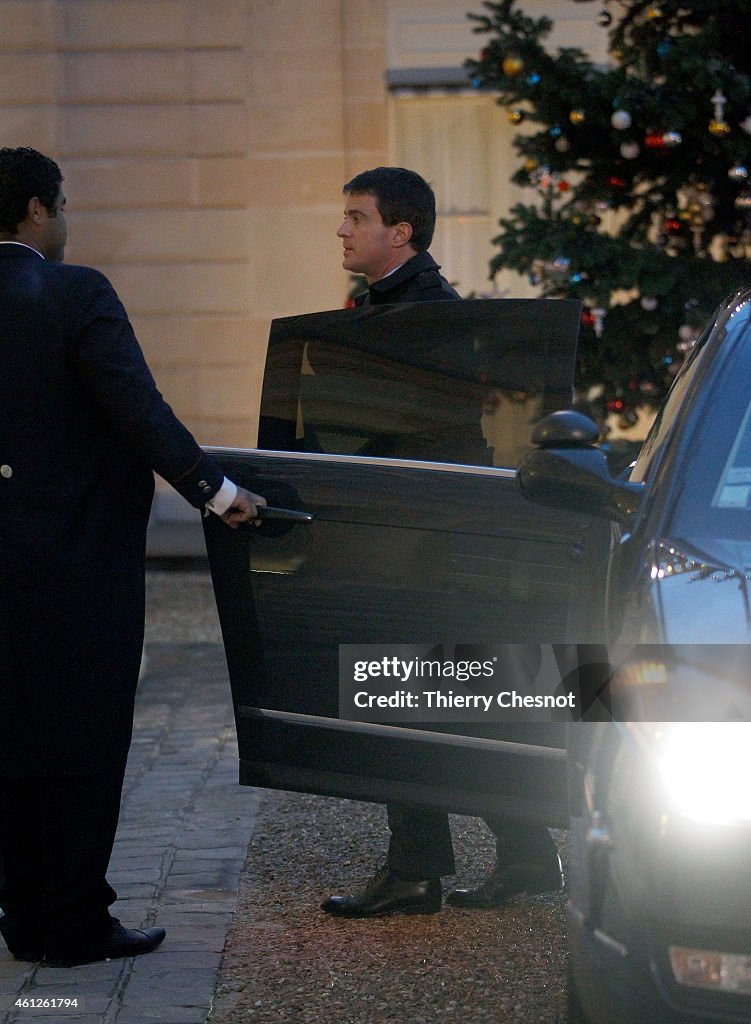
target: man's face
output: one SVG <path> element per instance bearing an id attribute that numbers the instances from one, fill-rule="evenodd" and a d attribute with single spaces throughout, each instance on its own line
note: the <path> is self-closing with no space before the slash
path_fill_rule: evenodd
<path id="1" fill-rule="evenodd" d="M 58 192 L 53 210 L 49 214 L 43 207 L 42 221 L 39 227 L 39 249 L 46 258 L 53 261 L 62 262 L 64 258 L 64 253 L 67 237 L 67 224 L 64 210 L 66 202 L 61 185 Z"/>
<path id="2" fill-rule="evenodd" d="M 342 265 L 345 270 L 365 276 L 369 283 L 380 279 L 403 260 L 399 239 L 399 225 L 389 227 L 384 224 L 375 197 L 367 194 L 348 193 L 343 222 L 335 234 L 342 240 L 344 251 Z"/>

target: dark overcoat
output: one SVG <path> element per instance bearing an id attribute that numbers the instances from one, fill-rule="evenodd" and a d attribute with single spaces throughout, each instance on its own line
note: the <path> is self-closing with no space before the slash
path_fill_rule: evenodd
<path id="1" fill-rule="evenodd" d="M 201 509 L 221 485 L 223 476 L 176 417 L 157 390 L 124 309 L 107 278 L 93 269 L 47 261 L 32 249 L 18 244 L 0 244 L 0 777 L 81 775 L 107 767 L 127 754 L 143 636 L 145 536 L 153 490 L 153 469 L 173 484 L 191 504 Z"/>
<path id="2" fill-rule="evenodd" d="M 356 306 L 409 302 L 457 300 L 461 297 L 444 277 L 439 273 L 440 267 L 428 252 L 421 252 L 416 254 L 386 277 L 372 283 L 367 290 L 354 298 Z"/>

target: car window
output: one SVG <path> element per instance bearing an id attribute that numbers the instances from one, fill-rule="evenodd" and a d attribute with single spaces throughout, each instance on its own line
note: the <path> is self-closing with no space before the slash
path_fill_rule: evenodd
<path id="1" fill-rule="evenodd" d="M 751 541 L 751 393 L 747 385 L 751 375 L 751 327 L 749 323 L 750 306 L 746 303 L 725 325 L 726 337 L 722 340 L 727 352 L 719 373 L 711 379 L 711 393 L 705 402 L 696 433 L 691 438 L 690 453 L 685 462 L 681 491 L 672 516 L 671 535 L 683 537 L 713 537 Z"/>
<path id="2" fill-rule="evenodd" d="M 629 477 L 632 482 L 645 480 L 656 457 L 663 449 L 671 434 L 672 428 L 686 395 L 690 390 L 701 363 L 701 357 L 708 339 L 711 335 L 714 328 L 714 320 L 707 327 L 690 351 L 670 389 L 652 425 Z"/>
<path id="3" fill-rule="evenodd" d="M 478 300 L 459 303 L 420 303 L 337 311 L 276 320 L 272 325 L 262 398 L 259 448 L 494 466 L 515 467 L 529 447 L 533 425 L 546 413 L 570 405 L 580 304 L 559 300 Z"/>

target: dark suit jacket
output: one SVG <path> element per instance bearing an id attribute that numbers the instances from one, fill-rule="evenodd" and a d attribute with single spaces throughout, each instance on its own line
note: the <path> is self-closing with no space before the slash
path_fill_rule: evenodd
<path id="1" fill-rule="evenodd" d="M 224 477 L 161 398 L 122 305 L 106 277 L 92 269 L 50 262 L 23 245 L 0 244 L 0 777 L 84 774 L 125 756 L 130 738 L 133 702 L 143 637 L 145 534 L 153 491 L 153 469 L 172 483 L 187 500 L 200 509 L 216 492 Z"/>
<path id="2" fill-rule="evenodd" d="M 356 306 L 419 301 L 433 301 L 456 300 L 460 298 L 459 294 L 439 272 L 440 268 L 428 252 L 419 252 L 391 274 L 371 284 L 368 290 L 355 297 Z"/>

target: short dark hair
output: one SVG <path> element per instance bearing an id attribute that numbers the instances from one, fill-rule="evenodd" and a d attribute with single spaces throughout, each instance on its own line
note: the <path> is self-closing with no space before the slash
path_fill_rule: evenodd
<path id="1" fill-rule="evenodd" d="M 414 171 L 399 167 L 378 167 L 357 175 L 344 186 L 343 193 L 367 194 L 373 196 L 384 224 L 391 226 L 401 222 L 409 223 L 413 230 L 411 244 L 419 252 L 427 250 L 432 240 L 436 218 L 435 196 L 430 184 Z"/>
<path id="2" fill-rule="evenodd" d="M 29 201 L 36 196 L 50 215 L 54 215 L 60 186 L 63 176 L 57 164 L 50 158 L 29 147 L 7 148 L 0 148 L 0 232 L 15 235 L 19 225 L 27 215 Z"/>

